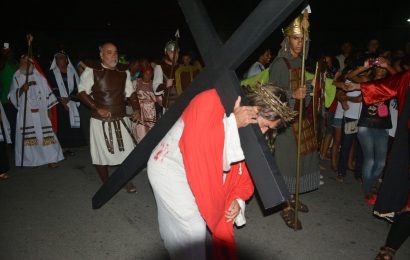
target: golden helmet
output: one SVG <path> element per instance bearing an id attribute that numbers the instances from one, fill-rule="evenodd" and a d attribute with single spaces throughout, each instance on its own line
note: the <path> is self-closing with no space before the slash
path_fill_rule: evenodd
<path id="1" fill-rule="evenodd" d="M 286 27 L 287 28 L 282 29 L 284 36 L 298 35 L 302 36 L 303 34 L 302 22 L 303 18 L 303 14 L 302 14 L 298 16 Z"/>

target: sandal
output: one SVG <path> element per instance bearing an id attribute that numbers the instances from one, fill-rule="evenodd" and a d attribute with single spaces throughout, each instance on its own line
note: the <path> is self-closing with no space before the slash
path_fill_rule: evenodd
<path id="1" fill-rule="evenodd" d="M 376 260 L 392 260 L 394 255 L 396 251 L 396 250 L 393 249 L 389 247 L 384 246 L 382 247 L 381 247 L 379 252 L 375 259 Z"/>
<path id="2" fill-rule="evenodd" d="M 7 173 L 3 173 L 1 174 L 0 175 L 0 180 L 5 180 L 9 178 L 9 175 Z"/>
<path id="3" fill-rule="evenodd" d="M 48 166 L 50 168 L 56 168 L 60 166 L 56 163 L 49 163 Z"/>
<path id="4" fill-rule="evenodd" d="M 286 208 L 288 209 L 283 209 L 280 213 L 281 216 L 287 226 L 292 229 L 295 229 L 295 225 L 294 220 L 295 217 L 294 210 L 293 208 Z M 301 230 L 302 228 L 302 226 L 300 221 L 298 218 L 297 223 L 296 230 Z"/>
<path id="5" fill-rule="evenodd" d="M 125 188 L 126 188 L 127 193 L 136 193 L 137 189 L 136 188 L 132 182 L 128 182 Z"/>
<path id="6" fill-rule="evenodd" d="M 298 211 L 305 213 L 309 212 L 309 210 L 307 206 L 308 205 L 303 204 L 299 199 L 299 204 Z M 291 199 L 290 201 L 289 199 L 289 205 L 292 209 L 296 209 L 296 201 L 295 199 Z"/>
<path id="7" fill-rule="evenodd" d="M 339 175 L 336 177 L 336 181 L 339 183 L 343 183 L 344 181 L 344 176 Z"/>

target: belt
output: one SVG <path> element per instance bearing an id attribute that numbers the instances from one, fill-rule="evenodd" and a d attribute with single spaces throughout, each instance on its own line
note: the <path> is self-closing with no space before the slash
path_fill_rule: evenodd
<path id="1" fill-rule="evenodd" d="M 125 123 L 123 119 L 119 119 L 121 120 L 116 120 L 102 121 L 102 123 L 103 133 L 106 144 L 108 151 L 112 154 L 114 154 L 114 146 L 112 130 L 112 123 L 114 126 L 114 130 L 116 137 L 118 145 L 119 151 L 124 151 L 124 145 L 122 137 L 121 128 L 121 123 L 122 123 L 127 131 L 130 135 L 134 142 L 135 143 L 137 142 L 136 141 L 129 128 L 128 127 Z M 107 122 L 108 124 L 108 137 L 104 127 Z"/>

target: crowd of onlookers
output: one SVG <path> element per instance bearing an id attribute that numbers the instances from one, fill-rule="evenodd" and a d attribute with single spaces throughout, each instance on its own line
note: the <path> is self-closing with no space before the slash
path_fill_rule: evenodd
<path id="1" fill-rule="evenodd" d="M 381 79 L 410 69 L 410 41 L 401 48 L 390 50 L 383 49 L 378 39 L 370 39 L 365 50 L 357 50 L 348 40 L 341 45 L 340 54 L 336 56 L 325 54 L 314 60 L 308 60 L 306 70 L 314 73 L 318 62 L 322 63 L 325 73 L 323 96 L 324 101 L 321 111 L 320 157 L 323 161 L 330 160 L 331 169 L 335 172 L 337 182 L 343 183 L 349 171 L 353 172 L 356 180 L 363 185 L 364 197 L 367 203 L 374 204 L 389 154 L 390 148 L 395 136 L 398 117 L 398 107 L 396 98 L 370 105 L 365 103 L 360 90 L 345 91 L 343 85 L 353 83 L 362 83 Z M 76 99 L 78 83 L 76 81 L 68 93 L 62 95 L 62 90 L 52 72 L 54 67 L 66 74 L 73 67 L 78 81 L 84 69 L 90 64 L 99 62 L 85 60 L 71 63 L 67 53 L 60 51 L 53 56 L 54 62 L 48 71 L 41 71 L 58 101 L 57 120 L 51 120 L 60 144 L 64 151 L 64 158 L 76 154 L 69 148 L 89 144 L 89 130 L 90 110 Z M 139 98 L 144 101 L 141 105 L 146 107 L 146 119 L 133 122 L 132 133 L 138 143 L 152 127 L 162 114 L 161 99 L 153 92 L 153 77 L 156 62 L 145 59 L 134 59 L 127 61 L 124 56 L 119 58 L 119 66 L 129 72 L 135 91 L 139 91 Z M 10 141 L 6 137 L 5 119 L 1 120 L 1 153 L 5 156 L 6 144 L 15 140 L 17 110 L 10 102 L 9 93 L 14 73 L 22 66 L 14 58 L 12 49 L 6 43 L 1 51 L 0 70 L 1 98 L 2 110 L 10 122 Z M 257 61 L 243 74 L 242 78 L 248 78 L 267 69 L 273 55 L 272 49 L 266 48 L 260 52 Z M 200 68 L 199 61 L 194 61 L 191 53 L 182 53 L 180 62 L 183 66 Z M 68 114 L 70 100 L 78 107 L 79 124 L 75 127 Z M 0 179 L 8 178 L 8 167 L 0 167 Z M 8 159 L 1 156 L 0 165 L 6 165 Z M 20 59 L 28 59 L 23 54 Z M 73 127 L 77 133 L 70 132 Z"/>
<path id="2" fill-rule="evenodd" d="M 338 85 L 349 82 L 359 83 L 382 78 L 410 68 L 410 41 L 401 48 L 390 50 L 383 49 L 378 39 L 370 39 L 365 50 L 358 50 L 348 41 L 341 44 L 340 54 L 336 56 L 324 54 L 318 59 L 307 61 L 307 70 L 314 73 L 316 61 L 322 62 L 325 66 L 327 82 L 331 82 L 332 86 L 326 85 L 323 108 L 322 133 L 320 152 L 321 159 L 330 160 L 332 170 L 337 173 L 337 181 L 342 183 L 346 177 L 347 171 L 353 171 L 355 178 L 363 184 L 367 203 L 374 203 L 378 180 L 382 175 L 390 145 L 394 137 L 397 121 L 397 101 L 393 99 L 380 104 L 366 106 L 363 102 L 360 91 L 354 91 L 346 92 Z M 64 157 L 71 156 L 75 154 L 69 147 L 88 144 L 90 111 L 87 107 L 79 103 L 76 95 L 78 82 L 67 96 L 76 102 L 79 111 L 81 134 L 75 134 L 75 141 L 70 132 L 64 131 L 71 126 L 59 119 L 57 135 L 64 150 Z M 16 111 L 8 97 L 13 74 L 19 67 L 19 63 L 14 58 L 12 48 L 6 43 L 2 50 L 0 69 L 1 85 L 1 101 L 11 126 L 11 137 L 15 137 Z M 135 88 L 140 84 L 152 86 L 153 71 L 157 62 L 144 59 L 132 59 L 128 62 L 124 56 L 119 56 L 119 66 L 129 71 Z M 257 60 L 240 78 L 248 78 L 268 68 L 274 53 L 271 48 L 265 48 L 259 51 Z M 57 66 L 66 71 L 69 66 L 74 67 L 79 78 L 89 63 L 98 62 L 87 60 L 71 63 L 67 53 L 59 52 L 53 57 L 57 62 Z M 141 139 L 137 134 L 137 129 L 142 126 L 151 128 L 155 122 L 161 115 L 161 99 L 153 94 L 150 100 L 155 108 L 155 118 L 146 122 L 137 122 L 134 131 L 136 139 Z M 47 79 L 62 108 L 67 108 L 67 98 L 62 98 L 51 69 L 43 74 Z M 193 53 L 186 52 L 181 55 L 180 64 L 187 66 L 200 66 L 198 61 L 193 61 Z M 63 117 L 64 110 L 60 109 L 59 116 Z M 68 141 L 64 140 L 71 136 Z"/>
<path id="3" fill-rule="evenodd" d="M 347 83 L 363 83 L 387 77 L 410 68 L 410 41 L 402 49 L 390 50 L 382 50 L 378 39 L 372 39 L 368 42 L 366 50 L 356 51 L 350 42 L 346 42 L 341 45 L 341 54 L 336 56 L 324 55 L 323 58 L 326 63 L 327 77 L 332 79 L 336 89 L 333 100 L 325 103 L 331 104 L 326 109 L 326 129 L 320 152 L 321 158 L 331 160 L 331 169 L 337 172 L 337 182 L 343 183 L 348 170 L 353 171 L 356 179 L 363 184 L 365 198 L 368 203 L 373 204 L 376 198 L 378 181 L 382 175 L 389 149 L 395 134 L 397 123 L 397 99 L 392 99 L 384 102 L 371 105 L 366 105 L 359 90 L 347 91 L 337 87 Z"/>

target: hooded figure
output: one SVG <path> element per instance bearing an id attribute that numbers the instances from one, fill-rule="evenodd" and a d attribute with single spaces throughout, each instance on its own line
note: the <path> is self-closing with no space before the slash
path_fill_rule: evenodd
<path id="1" fill-rule="evenodd" d="M 48 76 L 52 90 L 59 101 L 57 108 L 58 128 L 57 135 L 63 148 L 79 146 L 83 145 L 85 142 L 80 129 L 80 118 L 78 109 L 79 103 L 76 95 L 78 91 L 77 87 L 79 86 L 80 80 L 75 68 L 72 64 L 67 54 L 63 51 L 59 51 L 54 56 L 54 58 L 50 68 L 50 72 Z M 72 152 L 67 150 L 66 152 L 73 156 Z"/>

